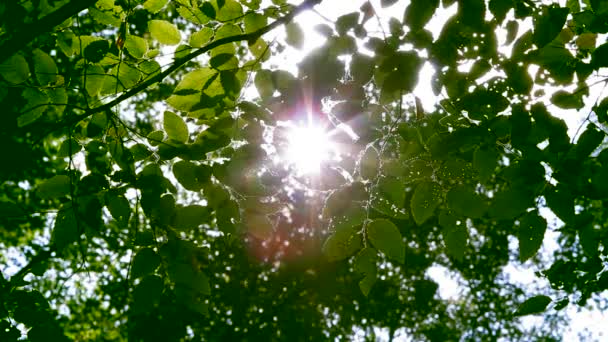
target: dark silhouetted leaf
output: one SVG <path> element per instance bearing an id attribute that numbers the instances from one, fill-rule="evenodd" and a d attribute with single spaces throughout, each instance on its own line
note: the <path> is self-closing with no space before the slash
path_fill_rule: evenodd
<path id="1" fill-rule="evenodd" d="M 546 308 L 552 301 L 550 297 L 543 295 L 539 295 L 530 298 L 523 302 L 519 307 L 514 316 L 522 316 L 534 314 L 538 314 L 544 312 Z"/>
<path id="2" fill-rule="evenodd" d="M 521 219 L 518 231 L 519 249 L 519 258 L 522 263 L 535 255 L 542 245 L 547 225 L 547 221 L 534 211 L 529 213 L 528 213 Z"/>

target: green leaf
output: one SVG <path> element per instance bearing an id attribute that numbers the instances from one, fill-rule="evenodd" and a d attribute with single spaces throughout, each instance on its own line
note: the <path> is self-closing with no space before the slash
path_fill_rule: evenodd
<path id="1" fill-rule="evenodd" d="M 218 67 L 223 65 L 232 59 L 236 57 L 232 54 L 226 53 L 222 53 L 212 57 L 209 62 L 212 68 L 218 68 Z"/>
<path id="2" fill-rule="evenodd" d="M 395 205 L 397 209 L 403 208 L 405 202 L 406 194 L 405 187 L 406 187 L 405 183 L 401 179 L 393 177 L 387 176 L 389 177 L 381 177 L 378 179 L 377 188 L 381 195 L 387 199 L 391 203 Z"/>
<path id="3" fill-rule="evenodd" d="M 17 118 L 17 123 L 18 127 L 23 127 L 32 123 L 38 120 L 45 112 L 48 108 L 47 104 L 48 104 L 50 100 L 48 95 L 46 91 L 34 88 L 26 88 L 22 93 L 22 97 L 28 101 L 22 111 L 23 114 Z"/>
<path id="4" fill-rule="evenodd" d="M 488 5 L 489 9 L 496 19 L 497 19 L 498 23 L 502 23 L 510 9 L 514 7 L 515 4 L 513 0 L 490 0 Z"/>
<path id="5" fill-rule="evenodd" d="M 140 37 L 131 35 L 127 35 L 124 47 L 126 48 L 130 55 L 136 58 L 140 59 L 144 57 L 148 50 L 148 44 L 146 40 Z"/>
<path id="6" fill-rule="evenodd" d="M 459 215 L 469 218 L 479 218 L 483 216 L 487 209 L 487 205 L 483 198 L 466 185 L 461 185 L 453 188 L 448 192 L 446 198 L 449 208 Z"/>
<path id="7" fill-rule="evenodd" d="M 304 44 L 304 34 L 299 24 L 294 22 L 285 25 L 286 35 L 285 42 L 291 46 L 297 49 L 301 49 Z"/>
<path id="8" fill-rule="evenodd" d="M 133 259 L 131 270 L 131 279 L 136 279 L 147 275 L 152 273 L 160 266 L 161 260 L 160 256 L 151 248 L 143 248 L 137 253 Z"/>
<path id="9" fill-rule="evenodd" d="M 363 278 L 359 282 L 359 286 L 362 293 L 367 297 L 377 278 L 377 267 L 376 263 L 377 255 L 377 251 L 372 248 L 366 247 L 359 252 L 355 259 L 354 264 L 354 268 L 356 272 L 362 274 Z"/>
<path id="10" fill-rule="evenodd" d="M 547 221 L 534 211 L 529 213 L 528 213 L 521 219 L 518 232 L 519 248 L 519 257 L 521 262 L 524 262 L 534 256 L 538 251 L 542 245 L 547 225 Z"/>
<path id="11" fill-rule="evenodd" d="M 58 213 L 55 221 L 51 239 L 53 244 L 59 253 L 61 253 L 65 247 L 78 240 L 78 223 L 74 211 L 70 204 L 62 206 L 62 208 Z"/>
<path id="12" fill-rule="evenodd" d="M 604 67 L 608 67 L 608 43 L 604 43 L 595 49 L 592 54 L 592 58 L 591 65 L 595 66 L 597 68 Z"/>
<path id="13" fill-rule="evenodd" d="M 108 120 L 106 112 L 97 112 L 91 116 L 91 118 L 87 125 L 86 131 L 87 137 L 92 138 L 97 137 L 103 134 L 107 128 L 108 124 Z"/>
<path id="14" fill-rule="evenodd" d="M 340 261 L 349 257 L 358 251 L 362 248 L 362 236 L 357 232 L 355 225 L 354 227 L 338 229 L 327 238 L 322 248 L 323 253 L 330 262 Z"/>
<path id="15" fill-rule="evenodd" d="M 153 146 L 157 146 L 161 144 L 164 140 L 165 136 L 163 131 L 157 130 L 159 131 L 154 131 L 148 134 L 147 139 L 149 144 Z"/>
<path id="16" fill-rule="evenodd" d="M 517 35 L 519 28 L 519 24 L 518 22 L 514 20 L 510 20 L 506 25 L 507 33 L 505 44 L 505 45 L 509 45 L 514 41 L 517 36 Z"/>
<path id="17" fill-rule="evenodd" d="M 143 6 L 148 12 L 153 13 L 158 13 L 168 2 L 168 0 L 146 0 L 143 5 Z"/>
<path id="18" fill-rule="evenodd" d="M 181 35 L 179 31 L 175 25 L 167 21 L 163 20 L 151 20 L 148 26 L 150 33 L 154 39 L 155 39 L 160 43 L 166 45 L 176 45 L 180 43 L 181 39 Z"/>
<path id="19" fill-rule="evenodd" d="M 514 315 L 517 316 L 522 316 L 541 313 L 545 311 L 547 307 L 552 301 L 550 297 L 543 295 L 540 295 L 529 298 L 520 305 L 518 309 Z"/>
<path id="20" fill-rule="evenodd" d="M 83 79 L 87 93 L 92 97 L 96 96 L 100 91 L 105 81 L 105 77 L 106 77 L 104 69 L 100 66 L 96 64 L 87 65 Z"/>
<path id="21" fill-rule="evenodd" d="M 39 49 L 35 49 L 33 52 L 34 69 L 36 77 L 40 85 L 44 86 L 55 83 L 57 78 L 58 71 L 57 67 L 53 58 L 46 53 Z"/>
<path id="22" fill-rule="evenodd" d="M 225 22 L 238 20 L 242 18 L 243 14 L 243 9 L 241 5 L 238 1 L 232 0 L 224 0 L 225 4 L 223 6 L 219 6 L 222 0 L 216 0 L 217 15 L 216 19 L 221 22 Z"/>
<path id="23" fill-rule="evenodd" d="M 442 195 L 441 187 L 438 183 L 425 181 L 419 184 L 414 192 L 411 202 L 411 206 L 412 214 L 416 223 L 420 225 L 430 218 L 434 213 L 435 209 L 441 201 Z"/>
<path id="24" fill-rule="evenodd" d="M 447 250 L 447 254 L 459 261 L 463 261 L 468 242 L 469 234 L 466 226 L 463 221 L 459 221 L 456 217 L 445 211 L 442 211 L 439 216 L 439 224 L 443 227 L 442 232 L 442 236 Z"/>
<path id="25" fill-rule="evenodd" d="M 211 3 L 209 2 L 204 2 L 201 7 L 201 10 L 203 14 L 204 14 L 211 19 L 215 19 L 216 17 L 216 13 L 215 9 Z"/>
<path id="26" fill-rule="evenodd" d="M 335 26 L 337 31 L 339 35 L 345 35 L 350 29 L 354 28 L 358 25 L 360 13 L 358 12 L 354 12 L 347 14 L 343 15 L 337 18 Z"/>
<path id="27" fill-rule="evenodd" d="M 46 199 L 53 199 L 62 197 L 67 196 L 70 192 L 70 178 L 65 175 L 56 175 L 46 180 L 38 186 L 38 194 L 41 198 Z"/>
<path id="28" fill-rule="evenodd" d="M 498 164 L 498 160 L 500 156 L 496 150 L 492 148 L 486 148 L 478 147 L 475 151 L 473 157 L 473 168 L 477 171 L 478 177 L 482 182 L 487 182 L 491 178 L 495 171 Z"/>
<path id="29" fill-rule="evenodd" d="M 580 109 L 584 106 L 584 102 L 582 97 L 583 93 L 582 92 L 576 93 L 571 93 L 567 91 L 563 90 L 557 90 L 551 97 L 551 102 L 560 108 L 565 109 Z"/>
<path id="30" fill-rule="evenodd" d="M 603 141 L 605 137 L 605 133 L 596 129 L 595 125 L 589 124 L 586 129 L 581 135 L 577 141 L 575 148 L 577 158 L 582 160 L 590 155 L 594 151 L 598 148 Z"/>
<path id="31" fill-rule="evenodd" d="M 220 72 L 220 81 L 226 95 L 235 100 L 240 93 L 241 89 L 241 85 L 239 80 L 234 72 L 226 70 Z"/>
<path id="32" fill-rule="evenodd" d="M 214 30 L 208 27 L 203 27 L 203 28 L 193 33 L 192 34 L 189 39 L 189 45 L 195 48 L 199 48 L 205 45 L 210 41 L 214 34 Z"/>
<path id="33" fill-rule="evenodd" d="M 111 191 L 106 194 L 105 201 L 106 199 L 106 205 L 112 216 L 116 221 L 120 227 L 127 227 L 131 213 L 131 209 L 129 201 L 122 194 L 112 191 Z"/>
<path id="34" fill-rule="evenodd" d="M 361 84 L 364 84 L 370 81 L 373 74 L 374 68 L 375 66 L 373 58 L 368 56 L 357 53 L 354 53 L 352 57 L 350 64 L 350 73 L 354 81 Z"/>
<path id="35" fill-rule="evenodd" d="M 257 71 L 254 79 L 254 83 L 259 94 L 264 99 L 271 97 L 275 93 L 275 88 L 271 72 L 267 70 L 261 70 Z"/>
<path id="36" fill-rule="evenodd" d="M 419 30 L 423 28 L 428 22 L 430 20 L 439 4 L 439 0 L 412 0 L 409 5 L 406 9 L 403 20 L 406 25 L 414 32 Z"/>
<path id="37" fill-rule="evenodd" d="M 530 193 L 518 188 L 508 188 L 497 193 L 492 200 L 491 206 L 488 214 L 496 219 L 512 219 L 524 212 L 533 204 L 532 202 L 533 198 Z"/>
<path id="38" fill-rule="evenodd" d="M 250 12 L 244 17 L 245 33 L 251 33 L 256 31 L 266 26 L 267 24 L 267 17 L 258 13 Z"/>
<path id="39" fill-rule="evenodd" d="M 85 47 L 83 52 L 85 58 L 89 61 L 93 63 L 97 63 L 101 61 L 105 56 L 109 49 L 108 41 L 100 39 L 98 39 L 91 42 Z"/>
<path id="40" fill-rule="evenodd" d="M 534 23 L 534 36 L 533 34 L 534 42 L 539 49 L 545 46 L 555 39 L 561 31 L 565 23 L 570 9 L 560 7 L 556 5 L 552 5 L 543 7 L 541 14 L 535 18 Z"/>
<path id="41" fill-rule="evenodd" d="M 211 167 L 204 165 L 197 165 L 191 162 L 187 161 L 178 161 L 173 166 L 173 173 L 175 177 L 178 181 L 185 189 L 193 191 L 200 191 L 204 187 L 205 183 L 209 181 L 211 174 Z"/>
<path id="42" fill-rule="evenodd" d="M 366 180 L 374 179 L 378 176 L 379 162 L 379 156 L 378 152 L 374 147 L 370 145 L 365 150 L 361 156 L 359 160 L 359 171 L 362 178 Z"/>
<path id="43" fill-rule="evenodd" d="M 57 156 L 64 158 L 75 154 L 76 153 L 80 152 L 82 150 L 82 146 L 79 144 L 77 140 L 73 139 L 67 139 L 62 142 L 62 143 L 57 153 Z"/>
<path id="44" fill-rule="evenodd" d="M 174 113 L 169 111 L 165 111 L 163 119 L 163 127 L 169 138 L 175 140 L 175 141 L 184 143 L 188 141 L 189 137 L 189 131 L 187 125 L 183 119 L 178 115 Z"/>
<path id="45" fill-rule="evenodd" d="M 375 248 L 382 252 L 391 259 L 400 263 L 404 263 L 405 253 L 405 245 L 398 228 L 390 221 L 386 219 L 377 219 L 367 224 L 366 228 L 367 236 L 369 240 Z"/>
<path id="46" fill-rule="evenodd" d="M 176 207 L 175 214 L 172 225 L 176 229 L 184 231 L 191 230 L 198 228 L 200 225 L 205 223 L 209 218 L 209 209 L 206 207 L 198 205 L 191 205 L 183 207 Z"/>
<path id="47" fill-rule="evenodd" d="M 29 67 L 27 62 L 23 56 L 19 54 L 14 54 L 4 62 L 0 66 L 0 74 L 7 82 L 15 84 L 19 84 L 24 82 L 28 79 L 29 75 Z"/>

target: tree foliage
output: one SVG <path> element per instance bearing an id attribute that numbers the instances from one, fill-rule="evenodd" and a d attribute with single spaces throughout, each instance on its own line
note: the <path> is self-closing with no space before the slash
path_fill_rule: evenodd
<path id="1" fill-rule="evenodd" d="M 172 0 L 26 0 L 0 3 L 0 141 L 3 146 L 0 193 L 0 257 L 4 266 L 0 275 L 0 341 L 34 341 L 323 340 L 348 339 L 362 333 L 371 341 L 380 330 L 391 339 L 399 335 L 430 341 L 559 339 L 566 326 L 565 306 L 584 306 L 608 288 L 608 273 L 603 270 L 608 249 L 608 150 L 604 149 L 608 106 L 602 73 L 608 65 L 608 8 L 603 1 L 570 0 L 564 5 L 523 0 L 429 0 L 362 2 L 360 9 L 314 28 L 324 41 L 312 51 L 303 51 L 308 32 L 296 16 L 323 4 L 323 0 L 306 0 L 296 6 L 284 0 Z M 299 174 L 292 166 L 276 162 L 289 146 L 289 124 L 303 121 L 302 113 L 330 130 L 333 141 L 341 147 L 338 159 L 324 161 L 316 175 Z M 535 288 L 513 281 L 506 270 L 509 265 L 533 270 L 551 286 Z M 458 282 L 458 298 L 447 298 L 439 292 L 449 282 L 430 275 L 438 267 Z M 293 50 L 304 57 L 295 65 L 274 63 L 276 57 Z M 454 9 L 439 31 L 429 23 L 447 9 Z M 543 314 L 540 326 L 524 325 L 519 316 Z M 430 66 L 432 95 L 418 91 Z M 573 128 L 560 118 L 578 112 L 585 117 Z M 404 13 L 385 19 L 380 9 L 404 8 Z M 433 108 L 422 107 L 421 96 L 438 100 Z M 555 238 L 558 248 L 542 252 L 546 240 Z"/>

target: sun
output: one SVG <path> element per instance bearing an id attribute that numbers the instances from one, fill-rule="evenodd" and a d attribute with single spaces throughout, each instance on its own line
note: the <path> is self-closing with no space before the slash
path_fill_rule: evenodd
<path id="1" fill-rule="evenodd" d="M 287 138 L 287 144 L 283 159 L 289 164 L 293 166 L 298 174 L 314 174 L 319 173 L 321 164 L 334 158 L 336 154 L 336 145 L 332 142 L 330 132 L 327 131 L 325 127 L 310 122 L 300 125 L 296 124 L 292 124 L 288 127 Z"/>

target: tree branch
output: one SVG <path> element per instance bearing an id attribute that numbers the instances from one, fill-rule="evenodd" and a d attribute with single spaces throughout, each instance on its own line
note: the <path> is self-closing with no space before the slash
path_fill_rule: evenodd
<path id="1" fill-rule="evenodd" d="M 306 0 L 289 13 L 266 26 L 252 33 L 236 35 L 219 39 L 208 44 L 175 61 L 171 66 L 164 71 L 144 81 L 115 99 L 103 105 L 88 110 L 83 114 L 71 116 L 59 123 L 59 127 L 55 127 L 55 129 L 73 125 L 90 116 L 96 113 L 107 111 L 129 98 L 139 93 L 155 83 L 160 82 L 169 75 L 191 60 L 217 47 L 227 44 L 239 41 L 243 41 L 254 42 L 264 34 L 269 32 L 279 26 L 289 22 L 299 13 L 316 5 L 322 2 L 322 0 Z"/>
<path id="2" fill-rule="evenodd" d="M 53 28 L 69 18 L 77 14 L 81 11 L 95 4 L 98 0 L 74 0 L 39 20 L 33 22 L 28 24 L 24 24 L 10 32 L 10 38 L 0 43 L 0 64 L 2 63 L 19 51 L 41 34 L 48 32 Z"/>

